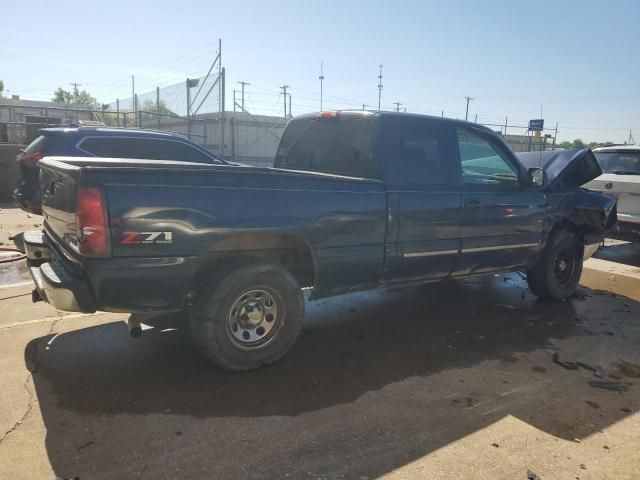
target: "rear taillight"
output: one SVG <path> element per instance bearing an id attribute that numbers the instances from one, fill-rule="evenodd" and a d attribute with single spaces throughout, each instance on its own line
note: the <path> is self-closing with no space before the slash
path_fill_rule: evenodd
<path id="1" fill-rule="evenodd" d="M 76 224 L 79 253 L 86 256 L 97 257 L 108 257 L 110 253 L 110 247 L 104 197 L 102 190 L 95 187 L 84 187 L 80 186 L 77 190 L 76 199 Z"/>
<path id="2" fill-rule="evenodd" d="M 23 154 L 20 160 L 23 163 L 31 164 L 35 164 L 44 157 L 43 153 L 39 151 L 35 151 L 37 152 L 27 153 Z"/>

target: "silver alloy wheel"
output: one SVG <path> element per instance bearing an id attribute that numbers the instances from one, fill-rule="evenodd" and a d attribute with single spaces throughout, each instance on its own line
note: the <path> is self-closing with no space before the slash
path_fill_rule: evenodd
<path id="1" fill-rule="evenodd" d="M 227 331 L 232 342 L 238 347 L 245 350 L 259 349 L 269 344 L 276 336 L 284 321 L 284 312 L 280 305 L 279 298 L 276 294 L 261 288 L 249 290 L 241 294 L 233 304 L 228 316 Z"/>

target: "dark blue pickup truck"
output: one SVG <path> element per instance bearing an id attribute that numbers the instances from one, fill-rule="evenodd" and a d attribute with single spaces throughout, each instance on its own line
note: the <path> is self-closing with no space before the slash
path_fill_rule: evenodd
<path id="1" fill-rule="evenodd" d="M 591 151 L 563 152 L 521 162 L 495 133 L 475 124 L 411 114 L 354 112 L 324 112 L 291 119 L 279 144 L 273 169 L 164 161 L 51 157 L 40 161 L 45 232 L 26 232 L 25 243 L 35 285 L 34 300 L 44 300 L 63 310 L 133 312 L 187 311 L 194 344 L 221 367 L 237 372 L 276 361 L 290 349 L 300 330 L 304 313 L 302 288 L 311 287 L 311 300 L 358 290 L 510 271 L 525 271 L 532 291 L 542 298 L 559 299 L 573 294 L 580 276 L 583 259 L 591 255 L 616 219 L 615 200 L 579 187 L 602 173 Z"/>

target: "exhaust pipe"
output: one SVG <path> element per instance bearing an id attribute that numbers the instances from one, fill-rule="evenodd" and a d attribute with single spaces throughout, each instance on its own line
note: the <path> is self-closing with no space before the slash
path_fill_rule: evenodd
<path id="1" fill-rule="evenodd" d="M 135 314 L 131 314 L 127 322 L 129 333 L 132 338 L 137 338 L 141 336 L 142 330 L 140 322 Z"/>

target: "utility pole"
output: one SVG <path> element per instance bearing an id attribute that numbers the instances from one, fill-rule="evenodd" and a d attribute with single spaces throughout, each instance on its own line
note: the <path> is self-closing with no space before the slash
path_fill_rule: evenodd
<path id="1" fill-rule="evenodd" d="M 292 97 L 290 93 L 289 95 L 289 116 L 292 116 L 291 101 Z"/>
<path id="2" fill-rule="evenodd" d="M 136 109 L 137 111 L 137 106 L 135 102 L 135 79 L 134 75 L 131 76 L 132 86 L 132 110 L 134 113 L 134 117 L 135 119 Z"/>
<path id="3" fill-rule="evenodd" d="M 380 111 L 381 107 L 381 93 L 383 88 L 382 79 L 383 78 L 382 71 L 383 66 L 381 63 L 379 66 L 379 73 L 378 77 L 379 81 L 378 86 L 378 111 Z"/>
<path id="4" fill-rule="evenodd" d="M 321 62 L 320 76 L 318 77 L 320 81 L 320 111 L 323 111 L 323 83 L 325 76 L 324 78 L 323 71 L 323 62 Z"/>
<path id="5" fill-rule="evenodd" d="M 362 106 L 362 110 L 366 110 L 368 106 L 367 104 L 363 104 Z"/>
<path id="6" fill-rule="evenodd" d="M 287 85 L 284 85 L 280 87 L 283 91 L 284 101 L 284 116 L 286 119 L 287 115 L 287 88 L 291 88 Z"/>
<path id="7" fill-rule="evenodd" d="M 505 117 L 505 124 L 504 135 L 507 135 L 508 119 L 508 117 Z"/>
<path id="8" fill-rule="evenodd" d="M 79 94 L 78 87 L 83 85 L 76 82 L 69 83 L 74 87 L 74 103 L 77 103 L 78 101 L 78 96 Z"/>
<path id="9" fill-rule="evenodd" d="M 245 95 L 245 86 L 251 85 L 250 84 L 250 83 L 242 81 L 237 82 L 241 85 L 241 108 L 244 113 L 245 109 L 245 101 L 244 103 Z"/>
<path id="10" fill-rule="evenodd" d="M 464 97 L 466 100 L 466 108 L 465 121 L 468 121 L 468 116 L 469 102 L 473 100 L 475 100 L 474 99 L 468 96 Z"/>
<path id="11" fill-rule="evenodd" d="M 556 143 L 557 141 L 558 123 L 556 121 L 555 131 L 553 141 L 552 150 L 555 150 Z"/>
<path id="12" fill-rule="evenodd" d="M 396 112 L 400 112 L 400 106 L 403 105 L 402 103 L 398 102 L 394 102 L 394 104 L 396 107 Z"/>

